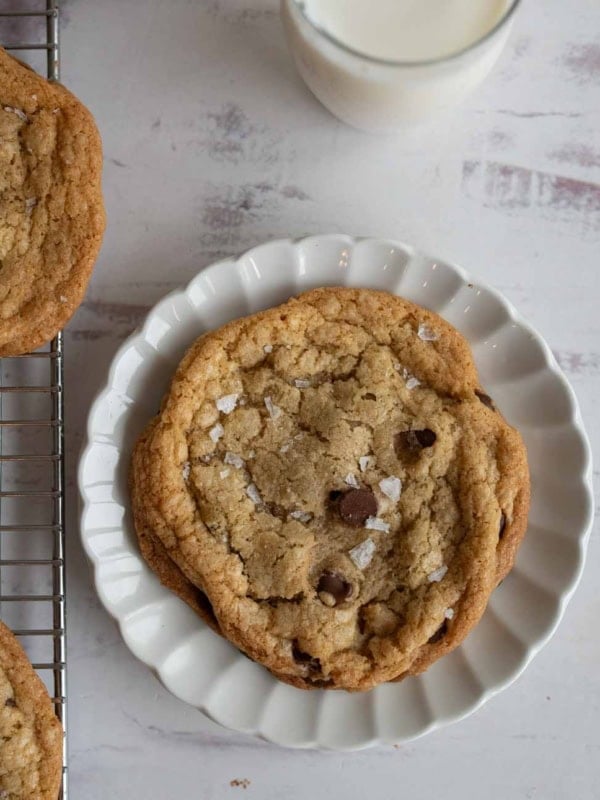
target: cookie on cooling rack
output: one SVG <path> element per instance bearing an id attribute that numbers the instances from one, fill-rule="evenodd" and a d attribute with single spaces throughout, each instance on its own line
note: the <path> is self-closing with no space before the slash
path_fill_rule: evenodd
<path id="1" fill-rule="evenodd" d="M 14 800 L 56 800 L 61 785 L 63 734 L 62 727 L 54 712 L 52 703 L 42 682 L 35 672 L 22 648 L 10 630 L 0 621 L 0 798 L 10 798 Z"/>
<path id="2" fill-rule="evenodd" d="M 65 325 L 82 301 L 101 243 L 105 222 L 101 190 L 102 152 L 99 134 L 90 112 L 63 85 L 49 82 L 0 48 L 0 356 L 15 355 L 31 351 L 51 339 Z"/>
<path id="3" fill-rule="evenodd" d="M 386 292 L 331 287 L 311 291 L 277 308 L 234 322 L 197 340 L 181 362 L 159 412 L 135 447 L 131 476 L 132 500 L 136 529 L 163 547 L 153 566 L 169 564 L 169 575 L 206 593 L 222 632 L 240 649 L 284 680 L 299 686 L 362 690 L 421 671 L 458 644 L 479 619 L 495 586 L 508 572 L 525 531 L 529 500 L 529 481 L 525 450 L 520 435 L 506 423 L 482 388 L 465 338 L 439 316 Z"/>

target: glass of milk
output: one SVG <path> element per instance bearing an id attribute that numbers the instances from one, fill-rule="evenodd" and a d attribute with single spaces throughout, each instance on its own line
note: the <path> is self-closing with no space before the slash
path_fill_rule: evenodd
<path id="1" fill-rule="evenodd" d="M 281 0 L 282 19 L 297 67 L 305 82 L 319 100 L 336 116 L 355 127 L 372 132 L 391 132 L 429 117 L 458 103 L 485 78 L 498 58 L 507 40 L 514 14 L 521 0 Z"/>

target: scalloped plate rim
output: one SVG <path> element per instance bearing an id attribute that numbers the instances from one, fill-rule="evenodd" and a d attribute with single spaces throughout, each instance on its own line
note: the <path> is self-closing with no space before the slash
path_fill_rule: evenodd
<path id="1" fill-rule="evenodd" d="M 160 667 L 142 655 L 125 628 L 123 619 L 111 607 L 98 576 L 101 559 L 94 554 L 85 534 L 84 517 L 88 507 L 95 503 L 86 495 L 84 483 L 84 470 L 87 460 L 96 444 L 92 427 L 93 420 L 105 400 L 113 391 L 115 373 L 121 359 L 136 340 L 143 340 L 150 320 L 160 306 L 172 298 L 186 294 L 193 282 L 208 272 L 223 268 L 238 269 L 240 261 L 267 246 L 290 245 L 294 247 L 301 244 L 337 241 L 351 246 L 360 242 L 371 242 L 395 246 L 424 260 L 443 263 L 445 268 L 459 276 L 462 281 L 487 292 L 505 309 L 511 320 L 524 330 L 542 347 L 545 363 L 544 368 L 554 374 L 567 391 L 573 412 L 567 425 L 578 434 L 585 454 L 585 464 L 580 476 L 587 500 L 587 514 L 577 537 L 577 568 L 569 584 L 556 593 L 558 606 L 552 622 L 537 639 L 526 643 L 527 648 L 518 666 L 504 679 L 491 686 L 484 686 L 478 700 L 455 713 L 434 717 L 417 733 L 406 737 L 372 736 L 359 743 L 346 746 L 314 739 L 283 744 L 258 726 L 239 725 L 235 727 L 226 723 L 204 703 L 192 705 L 225 729 L 258 737 L 271 743 L 295 749 L 316 749 L 346 752 L 361 750 L 375 746 L 414 741 L 432 732 L 469 716 L 518 679 L 535 657 L 553 636 L 581 579 L 586 559 L 594 512 L 594 501 L 592 489 L 592 453 L 575 392 L 563 372 L 550 347 L 541 335 L 500 291 L 483 281 L 477 279 L 463 267 L 441 259 L 433 258 L 421 250 L 398 239 L 375 237 L 353 237 L 346 234 L 333 233 L 294 238 L 278 238 L 260 243 L 236 255 L 213 262 L 200 270 L 184 285 L 169 292 L 156 302 L 144 319 L 119 347 L 112 358 L 105 381 L 96 394 L 90 405 L 77 471 L 80 509 L 80 538 L 92 571 L 95 589 L 103 606 L 117 624 L 123 640 L 134 656 L 148 667 L 158 678 L 166 689 L 184 702 L 163 676 Z M 159 589 L 170 596 L 171 592 L 161 585 Z M 309 285 L 301 287 L 301 292 L 309 289 Z M 343 285 L 356 285 L 351 280 Z M 142 561 L 144 570 L 151 571 Z"/>

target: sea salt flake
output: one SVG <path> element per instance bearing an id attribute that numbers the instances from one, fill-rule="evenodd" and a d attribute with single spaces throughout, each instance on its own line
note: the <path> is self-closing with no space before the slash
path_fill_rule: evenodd
<path id="1" fill-rule="evenodd" d="M 256 455 L 256 454 L 255 450 L 250 450 L 248 453 L 248 458 L 250 459 L 254 459 Z"/>
<path id="2" fill-rule="evenodd" d="M 224 430 L 223 426 L 218 422 L 209 432 L 209 436 L 213 443 L 215 443 L 224 435 Z"/>
<path id="3" fill-rule="evenodd" d="M 416 377 L 412 376 L 406 380 L 406 387 L 409 391 L 421 385 L 421 383 Z"/>
<path id="4" fill-rule="evenodd" d="M 291 447 L 291 442 L 286 442 L 280 447 L 279 452 L 283 454 L 288 452 Z"/>
<path id="5" fill-rule="evenodd" d="M 454 609 L 450 608 L 447 608 L 444 613 L 444 617 L 449 620 L 453 619 L 453 618 L 455 614 Z"/>
<path id="6" fill-rule="evenodd" d="M 182 467 L 182 476 L 184 481 L 187 481 L 189 478 L 191 467 L 190 462 L 185 462 Z"/>
<path id="7" fill-rule="evenodd" d="M 375 542 L 370 538 L 368 538 L 349 551 L 349 556 L 358 569 L 364 570 L 371 562 L 376 548 Z"/>
<path id="8" fill-rule="evenodd" d="M 25 209 L 27 214 L 30 215 L 38 202 L 37 198 L 33 197 L 25 198 Z"/>
<path id="9" fill-rule="evenodd" d="M 294 519 L 304 523 L 308 522 L 313 518 L 311 513 L 299 510 L 295 510 L 290 513 L 290 517 Z"/>
<path id="10" fill-rule="evenodd" d="M 66 303 L 68 299 L 66 296 L 62 295 L 60 295 L 60 299 L 59 297 L 61 303 Z"/>
<path id="11" fill-rule="evenodd" d="M 264 352 L 268 354 L 270 354 L 273 350 L 273 345 L 268 344 L 263 347 Z"/>
<path id="12" fill-rule="evenodd" d="M 447 565 L 443 565 L 431 573 L 427 576 L 430 583 L 436 582 L 440 582 L 446 574 L 448 569 Z"/>
<path id="13" fill-rule="evenodd" d="M 255 505 L 259 505 L 262 504 L 262 498 L 258 490 L 258 489 L 254 483 L 250 483 L 246 489 L 246 494 Z"/>
<path id="14" fill-rule="evenodd" d="M 26 114 L 23 110 L 10 106 L 4 106 L 4 111 L 15 114 L 19 119 L 25 122 L 28 122 L 28 118 Z"/>
<path id="15" fill-rule="evenodd" d="M 359 488 L 359 484 L 354 474 L 350 473 L 344 478 L 344 482 L 348 485 L 354 488 Z"/>
<path id="16" fill-rule="evenodd" d="M 238 469 L 243 469 L 245 465 L 244 460 L 238 455 L 234 453 L 227 451 L 224 458 L 224 463 L 233 466 Z"/>
<path id="17" fill-rule="evenodd" d="M 238 402 L 239 394 L 230 394 L 221 397 L 216 400 L 216 406 L 217 410 L 225 414 L 230 414 L 235 408 Z"/>
<path id="18" fill-rule="evenodd" d="M 373 459 L 369 456 L 361 456 L 359 460 L 360 471 L 364 473 L 372 465 Z"/>
<path id="19" fill-rule="evenodd" d="M 278 406 L 274 404 L 270 396 L 266 396 L 264 399 L 264 403 L 271 419 L 275 420 L 282 414 L 281 410 Z"/>
<path id="20" fill-rule="evenodd" d="M 439 338 L 439 334 L 435 331 L 429 326 L 423 323 L 419 325 L 417 334 L 420 339 L 424 341 L 435 341 Z"/>
<path id="21" fill-rule="evenodd" d="M 378 517 L 368 517 L 365 523 L 365 528 L 382 532 L 387 533 L 390 529 L 390 524 L 386 522 L 382 519 Z"/>
<path id="22" fill-rule="evenodd" d="M 227 467 L 226 469 L 221 470 L 219 474 L 220 479 L 224 479 L 228 477 L 230 473 L 230 471 Z"/>
<path id="23" fill-rule="evenodd" d="M 402 481 L 395 476 L 390 476 L 383 479 L 378 483 L 381 490 L 387 497 L 393 501 L 398 501 L 402 490 Z"/>
<path id="24" fill-rule="evenodd" d="M 295 379 L 294 381 L 294 385 L 298 388 L 300 389 L 305 388 L 310 388 L 311 386 L 311 382 L 307 379 Z"/>

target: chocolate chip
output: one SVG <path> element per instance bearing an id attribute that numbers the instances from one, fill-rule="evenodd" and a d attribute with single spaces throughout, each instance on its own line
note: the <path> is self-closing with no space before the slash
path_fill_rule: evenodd
<path id="1" fill-rule="evenodd" d="M 488 395 L 480 391 L 475 390 L 475 394 L 482 403 L 490 409 L 494 411 L 496 410 L 492 398 Z"/>
<path id="2" fill-rule="evenodd" d="M 364 398 L 362 399 L 371 400 L 376 400 L 376 396 L 374 393 L 368 392 L 362 396 Z"/>
<path id="3" fill-rule="evenodd" d="M 342 497 L 343 493 L 341 490 L 333 490 L 329 492 L 329 498 L 330 502 L 334 503 L 336 502 Z"/>
<path id="4" fill-rule="evenodd" d="M 502 539 L 504 534 L 505 529 L 507 520 L 505 515 L 502 511 L 501 513 L 499 527 L 499 539 Z"/>
<path id="5" fill-rule="evenodd" d="M 434 634 L 429 638 L 428 643 L 432 644 L 441 641 L 447 632 L 448 626 L 446 619 Z"/>
<path id="6" fill-rule="evenodd" d="M 432 447 L 437 438 L 436 434 L 430 429 L 423 429 L 419 430 L 411 430 L 402 432 L 397 434 L 394 441 L 395 449 L 398 455 L 408 452 L 415 453 L 427 448 Z"/>
<path id="7" fill-rule="evenodd" d="M 369 489 L 351 489 L 344 493 L 339 503 L 339 514 L 343 521 L 354 526 L 362 526 L 368 518 L 377 515 L 377 503 L 374 493 Z"/>
<path id="8" fill-rule="evenodd" d="M 322 574 L 318 581 L 317 588 L 318 593 L 324 592 L 333 597 L 335 601 L 334 605 L 338 605 L 342 603 L 350 597 L 352 593 L 352 584 L 347 581 L 340 575 L 336 573 L 327 571 Z"/>
<path id="9" fill-rule="evenodd" d="M 286 509 L 280 505 L 275 503 L 264 503 L 265 508 L 271 515 L 283 520 L 287 519 L 288 513 Z"/>
<path id="10" fill-rule="evenodd" d="M 299 648 L 297 640 L 292 643 L 292 656 L 296 662 L 305 666 L 312 672 L 319 672 L 321 669 L 321 665 L 319 659 L 312 656 Z"/>
<path id="11" fill-rule="evenodd" d="M 16 702 L 14 698 L 7 698 L 5 702 L 5 707 L 16 707 Z"/>

